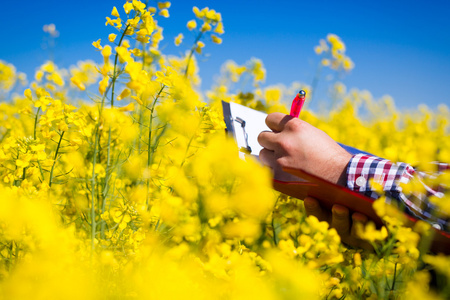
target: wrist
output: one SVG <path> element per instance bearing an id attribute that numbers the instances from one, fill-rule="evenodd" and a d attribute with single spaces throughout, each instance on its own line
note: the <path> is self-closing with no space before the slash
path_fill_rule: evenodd
<path id="1" fill-rule="evenodd" d="M 347 167 L 353 155 L 344 150 L 345 151 L 341 154 L 334 157 L 334 161 L 333 165 L 335 166 L 333 172 L 332 177 L 330 181 L 338 185 L 342 186 L 346 186 L 347 184 Z"/>

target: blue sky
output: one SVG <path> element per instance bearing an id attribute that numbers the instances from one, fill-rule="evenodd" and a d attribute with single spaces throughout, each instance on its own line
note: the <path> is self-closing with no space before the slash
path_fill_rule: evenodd
<path id="1" fill-rule="evenodd" d="M 208 55 L 200 63 L 203 90 L 211 86 L 214 75 L 219 73 L 220 67 L 228 58 L 242 64 L 252 57 L 261 58 L 267 70 L 266 85 L 281 83 L 288 85 L 295 80 L 310 84 L 315 73 L 318 59 L 313 50 L 318 41 L 329 33 L 334 33 L 341 37 L 347 47 L 347 54 L 355 63 L 355 69 L 342 81 L 350 88 L 367 89 L 377 98 L 387 94 L 392 96 L 399 108 L 414 108 L 423 102 L 434 109 L 440 103 L 450 104 L 450 2 L 446 1 L 268 1 L 206 1 L 174 0 L 171 5 L 169 19 L 161 19 L 160 23 L 164 28 L 164 40 L 161 44 L 166 54 L 178 54 L 187 49 L 173 47 L 173 38 L 180 32 L 184 33 L 187 48 L 192 37 L 186 28 L 186 22 L 194 18 L 192 6 L 213 8 L 222 13 L 225 30 L 222 46 L 207 43 L 205 51 Z M 42 48 L 44 34 L 42 26 L 53 22 L 60 33 L 54 51 L 55 62 L 62 67 L 67 67 L 83 59 L 100 60 L 100 56 L 90 44 L 101 37 L 105 41 L 109 33 L 114 32 L 112 28 L 105 26 L 105 17 L 110 15 L 112 7 L 116 6 L 121 14 L 123 1 L 82 0 L 74 1 L 5 1 L 2 5 L 3 14 L 0 23 L 2 29 L 2 46 L 0 50 L 0 58 L 15 65 L 18 70 L 27 73 L 30 78 L 35 69 L 49 57 L 48 51 Z M 325 80 L 319 83 L 325 86 Z"/>

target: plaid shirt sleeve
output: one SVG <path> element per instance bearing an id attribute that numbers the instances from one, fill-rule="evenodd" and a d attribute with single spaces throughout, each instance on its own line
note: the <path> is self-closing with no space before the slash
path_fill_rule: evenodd
<path id="1" fill-rule="evenodd" d="M 426 221 L 432 224 L 434 227 L 448 231 L 450 226 L 450 219 L 443 219 L 436 217 L 436 207 L 427 199 L 431 195 L 443 197 L 441 187 L 434 189 L 423 184 L 427 193 L 426 195 L 406 195 L 402 192 L 401 183 L 407 183 L 414 177 L 418 178 L 420 182 L 427 177 L 434 176 L 450 168 L 449 164 L 439 163 L 436 164 L 436 174 L 428 174 L 419 172 L 409 165 L 405 163 L 395 163 L 375 156 L 363 154 L 357 154 L 352 157 L 347 167 L 347 187 L 353 191 L 359 192 L 371 198 L 376 199 L 381 196 L 370 188 L 370 184 L 372 180 L 382 185 L 388 201 L 397 203 L 399 207 L 412 216 Z"/>

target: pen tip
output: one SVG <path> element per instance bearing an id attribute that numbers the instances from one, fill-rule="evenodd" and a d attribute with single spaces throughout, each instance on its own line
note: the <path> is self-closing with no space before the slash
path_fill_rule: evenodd
<path id="1" fill-rule="evenodd" d="M 301 96 L 305 96 L 306 94 L 307 93 L 303 90 L 300 90 L 298 94 Z"/>

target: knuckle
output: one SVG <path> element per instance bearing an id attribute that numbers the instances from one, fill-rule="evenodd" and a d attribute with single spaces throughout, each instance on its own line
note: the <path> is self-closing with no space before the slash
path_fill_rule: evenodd
<path id="1" fill-rule="evenodd" d="M 293 143 L 290 139 L 283 139 L 278 142 L 279 146 L 280 149 L 285 153 L 292 153 L 292 152 L 295 148 L 294 144 Z"/>
<path id="2" fill-rule="evenodd" d="M 280 157 L 276 159 L 276 162 L 280 167 L 285 168 L 283 167 L 287 167 L 289 166 L 289 162 L 288 164 L 286 157 L 282 156 L 283 157 Z"/>
<path id="3" fill-rule="evenodd" d="M 260 150 L 259 155 L 259 159 L 263 165 L 270 166 L 271 164 L 271 160 L 270 156 L 272 152 L 264 148 Z"/>
<path id="4" fill-rule="evenodd" d="M 264 157 L 266 155 L 267 151 L 268 150 L 264 148 L 262 149 L 261 149 L 259 153 L 259 157 Z"/>
<path id="5" fill-rule="evenodd" d="M 303 126 L 303 122 L 301 120 L 297 119 L 291 119 L 286 123 L 285 128 L 286 130 L 291 131 L 297 132 L 301 130 Z"/>
<path id="6" fill-rule="evenodd" d="M 266 132 L 264 131 L 263 131 L 257 136 L 257 140 L 259 144 L 265 140 L 265 136 Z"/>
<path id="7" fill-rule="evenodd" d="M 264 157 L 265 159 L 266 151 L 268 151 L 264 148 L 260 150 L 259 155 L 260 160 L 263 161 Z"/>

